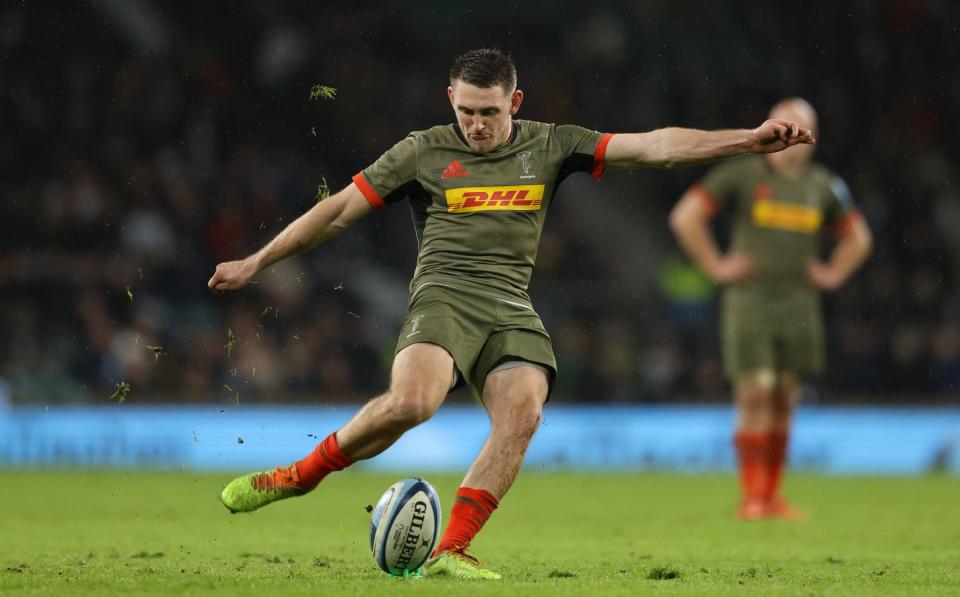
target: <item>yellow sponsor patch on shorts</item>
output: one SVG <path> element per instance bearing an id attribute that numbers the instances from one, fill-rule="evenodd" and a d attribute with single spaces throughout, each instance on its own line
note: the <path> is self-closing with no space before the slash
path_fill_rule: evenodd
<path id="1" fill-rule="evenodd" d="M 759 227 L 778 229 L 807 234 L 813 234 L 821 228 L 823 217 L 821 210 L 815 207 L 779 202 L 771 200 L 760 200 L 753 203 L 752 214 L 753 224 Z"/>
<path id="2" fill-rule="evenodd" d="M 448 206 L 448 213 L 458 213 L 482 211 L 534 211 L 541 208 L 544 191 L 544 185 L 499 186 L 491 187 L 468 187 L 445 190 L 445 195 Z"/>

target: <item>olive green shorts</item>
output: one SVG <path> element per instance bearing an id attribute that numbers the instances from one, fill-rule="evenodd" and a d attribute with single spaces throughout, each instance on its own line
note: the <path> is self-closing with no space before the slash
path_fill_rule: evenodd
<path id="1" fill-rule="evenodd" d="M 825 334 L 819 295 L 814 292 L 801 292 L 781 294 L 773 293 L 766 296 L 729 289 L 724 295 L 722 307 L 721 340 L 724 369 L 729 379 L 736 380 L 741 373 L 764 368 L 776 371 L 791 371 L 803 378 L 814 378 L 823 371 L 825 362 Z"/>
<path id="2" fill-rule="evenodd" d="M 423 282 L 413 292 L 397 345 L 396 352 L 413 344 L 423 342 L 436 344 L 446 349 L 453 357 L 458 374 L 458 385 L 466 382 L 480 398 L 486 377 L 497 366 L 508 361 L 526 361 L 546 368 L 551 391 L 556 377 L 556 362 L 550 338 L 537 314 L 528 302 L 510 296 L 498 294 L 496 290 L 457 280 L 453 282 Z"/>

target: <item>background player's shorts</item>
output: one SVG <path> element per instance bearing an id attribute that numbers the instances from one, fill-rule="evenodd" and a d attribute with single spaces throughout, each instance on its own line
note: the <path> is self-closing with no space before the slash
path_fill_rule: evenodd
<path id="1" fill-rule="evenodd" d="M 428 281 L 415 288 L 401 331 L 396 352 L 419 341 L 441 345 L 453 356 L 461 381 L 466 381 L 480 397 L 487 374 L 498 365 L 506 361 L 519 360 L 541 365 L 549 371 L 548 379 L 551 390 L 556 376 L 556 362 L 550 338 L 537 314 L 529 303 L 472 283 L 455 280 L 450 282 Z"/>
<path id="2" fill-rule="evenodd" d="M 777 371 L 789 370 L 804 378 L 816 377 L 823 371 L 825 358 L 824 326 L 819 295 L 815 292 L 803 290 L 785 293 L 771 292 L 765 296 L 757 291 L 731 287 L 725 292 L 722 306 L 721 341 L 725 373 L 732 381 L 745 372 L 762 368 L 768 368 Z"/>

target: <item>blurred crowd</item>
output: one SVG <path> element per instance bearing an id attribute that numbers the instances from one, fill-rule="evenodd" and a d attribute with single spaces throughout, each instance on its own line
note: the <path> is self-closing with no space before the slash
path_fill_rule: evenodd
<path id="1" fill-rule="evenodd" d="M 752 0 L 725 6 L 688 2 L 576 3 L 544 15 L 530 2 L 497 13 L 434 2 L 282 3 L 244 2 L 184 3 L 102 0 L 60 6 L 15 2 L 0 8 L 0 400 L 42 404 L 120 400 L 117 384 L 128 382 L 130 402 L 360 400 L 385 387 L 417 246 L 405 206 L 370 216 L 326 246 L 272 268 L 241 292 L 217 297 L 205 287 L 215 263 L 248 255 L 316 200 L 321 186 L 336 190 L 409 131 L 453 120 L 445 94 L 447 68 L 456 52 L 496 44 L 512 52 L 526 96 L 520 117 L 579 124 L 602 131 L 637 131 L 678 124 L 703 128 L 756 126 L 781 96 L 806 96 L 821 112 L 818 159 L 845 178 L 875 234 L 875 254 L 861 273 L 827 301 L 830 366 L 818 390 L 822 399 L 908 402 L 954 400 L 960 386 L 960 236 L 959 149 L 950 133 L 960 122 L 960 46 L 952 41 L 960 16 L 949 1 L 840 2 L 811 8 Z M 726 391 L 718 353 L 716 288 L 681 257 L 665 226 L 669 208 L 706 168 L 667 172 L 609 173 L 601 183 L 571 178 L 548 221 L 530 292 L 554 338 L 561 370 L 555 401 L 724 400 Z M 316 83 L 336 88 L 335 98 L 309 97 Z"/>

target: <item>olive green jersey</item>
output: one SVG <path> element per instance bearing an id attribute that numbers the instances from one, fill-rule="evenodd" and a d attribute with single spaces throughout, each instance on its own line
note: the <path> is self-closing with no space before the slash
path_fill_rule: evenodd
<path id="1" fill-rule="evenodd" d="M 436 279 L 466 279 L 525 300 L 546 213 L 558 185 L 572 172 L 590 172 L 598 179 L 604 170 L 605 149 L 610 137 L 581 127 L 520 120 L 514 121 L 511 139 L 488 153 L 472 152 L 454 123 L 411 133 L 352 179 L 376 211 L 407 198 L 410 202 L 419 248 L 418 262 L 410 289 Z"/>
<path id="2" fill-rule="evenodd" d="M 730 212 L 732 225 L 731 251 L 747 253 L 756 260 L 757 272 L 748 285 L 760 287 L 806 287 L 805 269 L 807 261 L 818 254 L 822 231 L 830 231 L 837 235 L 845 233 L 858 213 L 853 205 L 849 192 L 843 181 L 819 164 L 812 164 L 807 172 L 795 178 L 780 175 L 771 168 L 764 156 L 751 156 L 726 162 L 712 168 L 696 189 L 707 204 L 712 215 L 724 209 Z"/>

